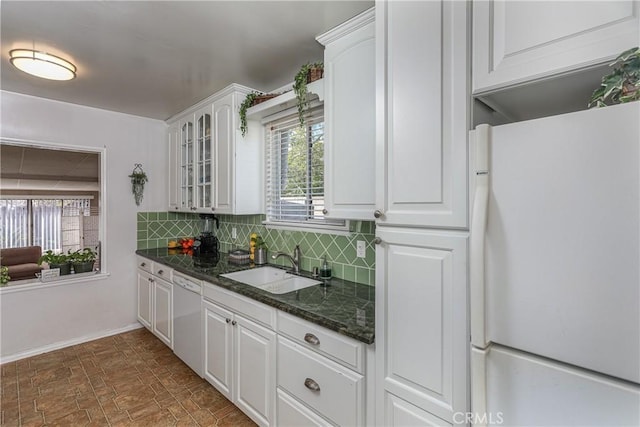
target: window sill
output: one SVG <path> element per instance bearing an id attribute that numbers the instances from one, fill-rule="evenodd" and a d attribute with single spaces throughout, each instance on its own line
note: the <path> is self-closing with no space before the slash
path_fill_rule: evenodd
<path id="1" fill-rule="evenodd" d="M 263 221 L 262 223 L 266 228 L 271 229 L 294 231 L 309 232 L 321 234 L 343 235 L 347 236 L 351 234 L 349 221 L 346 221 L 344 226 L 335 226 L 320 224 L 303 224 L 297 223 L 277 222 Z"/>
<path id="2" fill-rule="evenodd" d="M 0 287 L 0 295 L 21 292 L 74 284 L 107 279 L 111 274 L 103 272 L 99 272 L 97 273 L 89 273 L 73 274 L 59 279 L 46 282 L 43 282 L 38 279 L 29 279 L 17 281 L 14 283 L 9 282 L 9 284 L 3 287 Z"/>

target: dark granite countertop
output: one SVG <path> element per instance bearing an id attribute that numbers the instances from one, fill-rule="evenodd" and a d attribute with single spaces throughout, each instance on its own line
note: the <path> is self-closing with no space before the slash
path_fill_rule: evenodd
<path id="1" fill-rule="evenodd" d="M 216 262 L 200 263 L 192 256 L 164 248 L 137 250 L 136 254 L 172 268 L 177 271 L 248 297 L 370 345 L 374 340 L 375 287 L 373 287 L 335 278 L 331 279 L 329 287 L 318 285 L 285 294 L 272 294 L 254 287 L 219 276 L 223 274 L 257 267 L 252 264 L 236 265 L 228 262 L 227 254 L 221 253 Z M 312 277 L 309 273 L 302 271 L 301 276 Z"/>

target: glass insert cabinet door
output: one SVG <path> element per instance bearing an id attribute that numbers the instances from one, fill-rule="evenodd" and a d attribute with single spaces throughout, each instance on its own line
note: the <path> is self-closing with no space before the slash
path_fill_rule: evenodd
<path id="1" fill-rule="evenodd" d="M 208 208 L 212 207 L 212 150 L 211 127 L 211 114 L 207 113 L 202 113 L 197 119 L 196 135 L 197 147 L 197 187 L 198 207 L 203 208 Z"/>
<path id="2" fill-rule="evenodd" d="M 194 153 L 195 149 L 194 138 L 194 127 L 192 121 L 186 121 L 181 124 L 180 143 L 180 159 L 181 181 L 181 207 L 184 209 L 195 209 L 194 162 Z"/>

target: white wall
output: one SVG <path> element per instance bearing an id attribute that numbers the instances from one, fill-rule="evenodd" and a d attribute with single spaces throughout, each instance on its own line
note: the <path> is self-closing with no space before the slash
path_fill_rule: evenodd
<path id="1" fill-rule="evenodd" d="M 136 266 L 134 252 L 136 248 L 136 212 L 167 210 L 167 179 L 165 171 L 167 162 L 166 125 L 160 121 L 8 92 L 0 91 L 0 137 L 86 147 L 106 147 L 107 177 L 106 201 L 101 213 L 106 213 L 107 269 L 111 276 L 106 279 L 23 291 L 0 287 L 0 360 L 4 362 L 52 348 L 108 334 L 136 325 Z M 141 163 L 149 178 L 141 206 L 137 207 L 132 196 L 129 176 L 135 163 Z"/>

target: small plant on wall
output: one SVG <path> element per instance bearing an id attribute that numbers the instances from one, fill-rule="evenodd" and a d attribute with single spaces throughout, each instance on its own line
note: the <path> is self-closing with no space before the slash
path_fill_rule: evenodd
<path id="1" fill-rule="evenodd" d="M 139 206 L 143 198 L 144 184 L 149 180 L 146 174 L 143 170 L 141 164 L 136 164 L 129 178 L 131 178 L 132 190 L 134 197 L 136 205 Z"/>
<path id="2" fill-rule="evenodd" d="M 600 87 L 593 92 L 589 105 L 589 108 L 597 106 L 598 107 L 636 101 L 640 100 L 640 47 L 635 47 L 621 53 L 614 62 L 609 65 L 615 68 L 610 74 L 604 76 Z"/>
<path id="3" fill-rule="evenodd" d="M 309 106 L 307 84 L 319 79 L 323 77 L 324 66 L 322 62 L 317 62 L 313 63 L 308 63 L 302 66 L 301 68 L 294 78 L 293 90 L 296 95 L 298 112 L 300 124 L 303 127 L 305 122 L 304 115 Z"/>

